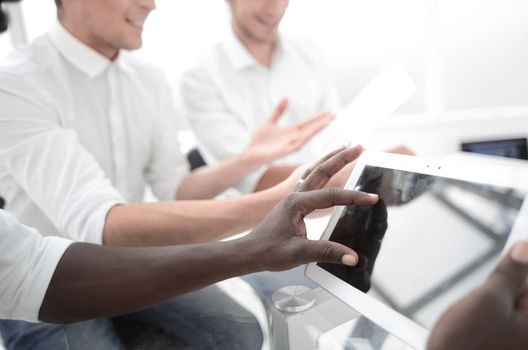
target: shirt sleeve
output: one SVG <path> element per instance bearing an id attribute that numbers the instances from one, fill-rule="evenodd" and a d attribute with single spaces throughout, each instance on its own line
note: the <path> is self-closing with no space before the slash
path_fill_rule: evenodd
<path id="1" fill-rule="evenodd" d="M 160 89 L 157 97 L 160 102 L 158 117 L 156 120 L 157 125 L 155 129 L 156 135 L 154 139 L 152 155 L 146 173 L 146 178 L 151 187 L 154 194 L 161 200 L 174 200 L 178 189 L 182 181 L 190 173 L 190 167 L 186 157 L 182 152 L 180 143 L 177 136 L 179 128 L 182 124 L 179 119 L 180 114 L 175 106 L 174 99 L 171 88 L 164 78 L 160 76 L 156 85 Z"/>
<path id="2" fill-rule="evenodd" d="M 14 81 L 12 85 L 5 84 L 5 76 L 1 76 L 3 80 L 0 86 L 0 104 L 2 108 L 0 115 L 0 161 L 7 172 L 45 214 L 60 232 L 66 237 L 74 240 L 101 244 L 106 216 L 111 207 L 124 202 L 121 195 L 114 189 L 95 159 L 81 144 L 75 131 L 62 127 L 57 120 L 56 114 L 49 106 L 36 100 L 26 99 L 24 92 L 31 89 L 17 89 L 18 82 Z"/>
<path id="3" fill-rule="evenodd" d="M 181 78 L 179 88 L 184 114 L 198 141 L 200 150 L 207 162 L 213 164 L 242 152 L 251 140 L 251 132 L 235 114 L 229 110 L 206 71 L 199 68 L 195 68 L 184 73 Z M 233 186 L 242 193 L 248 193 L 253 192 L 262 176 L 268 168 L 264 166 L 247 175 L 241 182 Z"/>
<path id="4" fill-rule="evenodd" d="M 47 289 L 57 265 L 65 251 L 72 242 L 58 237 L 43 237 L 34 229 L 22 225 L 11 215 L 0 209 L 0 314 L 0 318 L 25 320 L 34 322 L 38 320 L 39 311 Z"/>

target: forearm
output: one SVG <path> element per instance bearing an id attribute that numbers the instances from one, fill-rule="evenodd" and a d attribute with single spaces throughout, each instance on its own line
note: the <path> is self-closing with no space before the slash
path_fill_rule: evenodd
<path id="1" fill-rule="evenodd" d="M 118 206 L 111 209 L 107 216 L 104 231 L 104 244 L 118 246 L 147 246 L 198 243 L 216 240 L 250 229 L 263 219 L 272 207 L 276 204 L 288 193 L 289 189 L 284 185 L 279 185 L 267 190 L 239 197 L 222 200 L 180 201 L 135 204 Z"/>
<path id="2" fill-rule="evenodd" d="M 158 303 L 171 297 L 183 294 L 231 277 L 248 273 L 257 268 L 251 263 L 252 248 L 242 240 L 204 244 L 151 248 L 125 248 L 105 247 L 81 243 L 72 244 L 64 254 L 55 271 L 44 298 L 39 315 L 39 320 L 47 322 L 71 322 L 126 313 Z"/>
<path id="3" fill-rule="evenodd" d="M 360 258 L 353 250 L 336 242 L 307 240 L 303 218 L 313 210 L 327 208 L 334 205 L 374 205 L 378 200 L 378 196 L 357 192 L 335 190 L 317 190 L 324 186 L 329 177 L 359 155 L 360 150 L 356 148 L 343 151 L 331 157 L 307 175 L 306 179 L 278 205 L 273 208 L 265 219 L 249 235 L 237 240 L 193 245 L 151 248 L 115 248 L 79 243 L 69 246 L 55 270 L 39 312 L 39 319 L 49 322 L 75 321 L 124 313 L 156 303 L 173 296 L 191 291 L 230 277 L 261 271 L 282 271 L 309 262 L 338 263 L 355 266 Z"/>
<path id="4" fill-rule="evenodd" d="M 212 198 L 239 182 L 247 175 L 258 168 L 263 165 L 244 153 L 230 157 L 220 163 L 201 168 L 193 172 L 184 179 L 180 185 L 177 192 L 176 198 L 181 200 L 190 199 L 207 199 Z"/>
<path id="5" fill-rule="evenodd" d="M 283 166 L 275 166 L 269 167 L 267 171 L 263 174 L 256 186 L 255 192 L 261 191 L 272 187 L 283 181 L 291 175 L 293 171 L 298 167 L 296 166 L 287 165 Z"/>

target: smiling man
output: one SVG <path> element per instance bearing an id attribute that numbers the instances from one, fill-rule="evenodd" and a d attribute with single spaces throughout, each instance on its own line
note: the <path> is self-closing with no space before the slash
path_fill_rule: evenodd
<path id="1" fill-rule="evenodd" d="M 283 114 L 281 121 L 288 124 L 302 122 L 314 116 L 336 111 L 339 105 L 336 91 L 330 81 L 326 66 L 319 49 L 306 40 L 291 37 L 279 32 L 279 26 L 289 4 L 289 0 L 225 0 L 231 12 L 231 30 L 226 40 L 214 46 L 189 70 L 181 77 L 180 90 L 184 113 L 198 140 L 200 150 L 207 162 L 213 164 L 228 158 L 241 151 L 250 141 L 250 135 L 272 115 Z M 314 139 L 297 152 L 275 163 L 285 165 L 300 164 L 318 156 L 321 151 L 321 143 Z M 263 166 L 239 182 L 236 187 L 242 193 L 248 193 L 258 186 L 261 175 L 271 171 L 268 167 Z M 276 172 L 275 177 L 286 177 L 288 172 Z"/>

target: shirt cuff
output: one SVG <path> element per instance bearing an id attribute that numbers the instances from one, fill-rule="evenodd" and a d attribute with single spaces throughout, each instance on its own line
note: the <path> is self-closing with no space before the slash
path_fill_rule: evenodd
<path id="1" fill-rule="evenodd" d="M 93 228 L 93 230 L 85 231 L 85 237 L 80 237 L 79 241 L 101 245 L 103 245 L 104 231 L 107 216 L 109 212 L 113 207 L 118 205 L 125 204 L 124 200 L 113 199 L 103 203 L 98 206 L 96 210 L 90 218 L 93 223 L 88 223 L 87 227 Z"/>

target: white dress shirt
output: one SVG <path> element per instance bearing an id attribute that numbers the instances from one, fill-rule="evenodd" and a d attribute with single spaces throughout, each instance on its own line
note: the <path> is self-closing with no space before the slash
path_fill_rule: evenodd
<path id="1" fill-rule="evenodd" d="M 176 114 L 169 86 L 159 71 L 138 61 L 126 52 L 120 52 L 118 58 L 112 62 L 86 46 L 57 23 L 51 32 L 38 38 L 26 48 L 15 52 L 0 66 L 0 190 L 7 202 L 6 208 L 23 223 L 51 235 L 61 235 L 76 240 L 101 244 L 105 217 L 111 207 L 119 203 L 142 201 L 147 182 L 157 197 L 166 200 L 173 199 L 180 182 L 188 172 L 188 165 L 180 150 L 170 118 L 175 118 Z"/>
<path id="2" fill-rule="evenodd" d="M 64 252 L 72 242 L 58 237 L 43 237 L 34 229 L 22 225 L 10 214 L 0 209 L 0 318 L 17 319 L 31 321 L 37 321 L 40 308 L 46 292 L 56 267 Z"/>
<path id="3" fill-rule="evenodd" d="M 198 140 L 199 147 L 203 154 L 206 162 L 214 163 L 241 152 L 249 142 L 253 131 L 270 117 L 280 100 L 286 96 L 289 100 L 289 106 L 281 121 L 281 125 L 289 125 L 303 121 L 325 111 L 336 111 L 338 104 L 337 94 L 329 79 L 325 64 L 318 49 L 304 40 L 289 38 L 282 35 L 276 48 L 271 67 L 266 67 L 259 64 L 232 31 L 230 37 L 225 41 L 216 45 L 199 60 L 197 65 L 183 74 L 179 86 L 183 111 Z M 316 138 L 297 153 L 287 157 L 278 163 L 283 164 L 299 164 L 313 159 L 321 153 Z M 241 192 L 251 192 L 265 169 L 263 168 L 253 174 L 237 186 Z"/>

